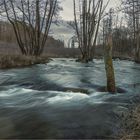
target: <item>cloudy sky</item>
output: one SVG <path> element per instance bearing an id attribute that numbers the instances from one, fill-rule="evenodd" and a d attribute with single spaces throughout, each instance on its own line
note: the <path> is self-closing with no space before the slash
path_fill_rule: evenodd
<path id="1" fill-rule="evenodd" d="M 64 10 L 63 11 L 62 13 L 61 11 L 61 17 L 65 20 L 73 20 L 73 0 L 62 0 L 62 5 Z M 112 8 L 110 7 L 114 7 L 114 8 L 118 6 L 120 6 L 120 0 L 110 0 L 110 1 L 109 5 L 107 9 Z M 105 3 L 107 0 L 104 0 Z"/>

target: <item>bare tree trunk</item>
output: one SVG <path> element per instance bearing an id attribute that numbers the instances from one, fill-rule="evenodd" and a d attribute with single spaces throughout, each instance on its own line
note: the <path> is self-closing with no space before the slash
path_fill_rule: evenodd
<path id="1" fill-rule="evenodd" d="M 113 93 L 117 92 L 116 91 L 115 78 L 113 63 L 112 58 L 112 35 L 110 34 L 107 38 L 107 40 L 105 46 L 105 53 L 104 57 L 105 65 L 106 72 L 107 82 L 107 91 Z"/>
<path id="2" fill-rule="evenodd" d="M 137 9 L 136 16 L 136 29 L 137 27 L 136 36 L 136 44 L 135 57 L 135 62 L 140 63 L 140 6 L 138 1 L 136 1 L 136 11 Z"/>
<path id="3" fill-rule="evenodd" d="M 40 49 L 40 34 L 41 36 L 40 29 L 40 21 L 41 23 L 40 18 L 40 0 L 36 0 L 36 19 L 35 23 L 36 21 L 35 26 L 35 31 L 36 35 L 35 33 L 36 39 L 35 38 L 36 43 L 35 50 L 34 54 L 37 56 L 38 56 L 38 53 Z"/>
<path id="4" fill-rule="evenodd" d="M 140 63 L 140 35 L 139 31 L 137 31 L 136 36 L 136 47 L 135 58 L 135 62 Z"/>

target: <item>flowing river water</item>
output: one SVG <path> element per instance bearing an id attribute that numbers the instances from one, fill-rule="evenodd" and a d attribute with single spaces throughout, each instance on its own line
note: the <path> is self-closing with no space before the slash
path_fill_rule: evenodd
<path id="1" fill-rule="evenodd" d="M 121 93 L 114 95 L 104 92 L 98 91 L 101 87 L 105 86 L 106 82 L 104 64 L 102 60 L 96 60 L 88 64 L 77 63 L 74 59 L 52 59 L 54 60 L 45 65 L 38 65 L 27 68 L 4 70 L 0 70 L 0 138 L 49 138 L 53 139 L 60 138 L 68 139 L 101 138 L 112 138 L 120 133 L 120 128 L 121 116 L 123 112 L 127 112 L 132 105 L 140 101 L 140 65 L 134 63 L 129 61 L 122 61 L 116 60 L 114 62 L 117 86 L 121 89 L 123 89 Z M 71 89 L 75 88 L 88 90 L 88 94 L 80 92 L 72 92 Z M 63 90 L 68 88 L 70 90 Z"/>

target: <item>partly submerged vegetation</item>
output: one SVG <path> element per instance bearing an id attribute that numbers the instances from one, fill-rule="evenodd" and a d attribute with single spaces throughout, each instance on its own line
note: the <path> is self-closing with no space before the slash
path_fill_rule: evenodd
<path id="1" fill-rule="evenodd" d="M 45 56 L 35 57 L 31 56 L 15 55 L 0 55 L 0 69 L 4 69 L 15 68 L 20 68 L 29 66 L 37 64 L 44 64 L 48 62 L 49 62 L 49 58 Z"/>
<path id="2" fill-rule="evenodd" d="M 121 135 L 122 138 L 120 139 L 125 140 L 129 140 L 127 139 L 131 140 L 138 139 L 140 138 L 140 105 L 136 105 L 135 107 L 131 108 L 129 112 L 125 114 L 124 114 L 123 118 L 122 127 L 123 133 Z"/>

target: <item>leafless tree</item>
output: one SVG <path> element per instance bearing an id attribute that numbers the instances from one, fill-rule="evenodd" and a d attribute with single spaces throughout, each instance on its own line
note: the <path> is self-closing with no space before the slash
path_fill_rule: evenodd
<path id="1" fill-rule="evenodd" d="M 54 16 L 58 9 L 58 1 L 56 0 L 3 0 L 3 4 L 1 9 L 4 9 L 6 16 L 8 20 L 12 25 L 17 39 L 17 42 L 19 46 L 22 53 L 22 54 L 26 55 L 30 55 L 39 56 L 43 51 L 49 32 L 52 21 Z"/>
<path id="2" fill-rule="evenodd" d="M 74 8 L 74 18 L 75 28 L 79 44 L 79 46 L 82 56 L 81 61 L 84 62 L 88 62 L 92 60 L 94 56 L 95 51 L 95 47 L 97 39 L 97 37 L 99 29 L 100 22 L 102 18 L 106 7 L 109 1 L 108 1 L 106 5 L 103 4 L 103 0 L 96 0 L 98 1 L 92 0 L 78 0 L 80 1 L 73 0 Z"/>
<path id="3" fill-rule="evenodd" d="M 130 23 L 129 21 L 129 25 L 131 24 L 133 28 L 133 33 L 132 31 L 133 37 L 133 44 L 135 51 L 135 60 L 136 62 L 140 62 L 140 1 L 138 0 L 122 0 L 122 2 L 124 6 L 124 11 L 128 16 L 130 20 L 128 20 L 132 22 Z"/>

